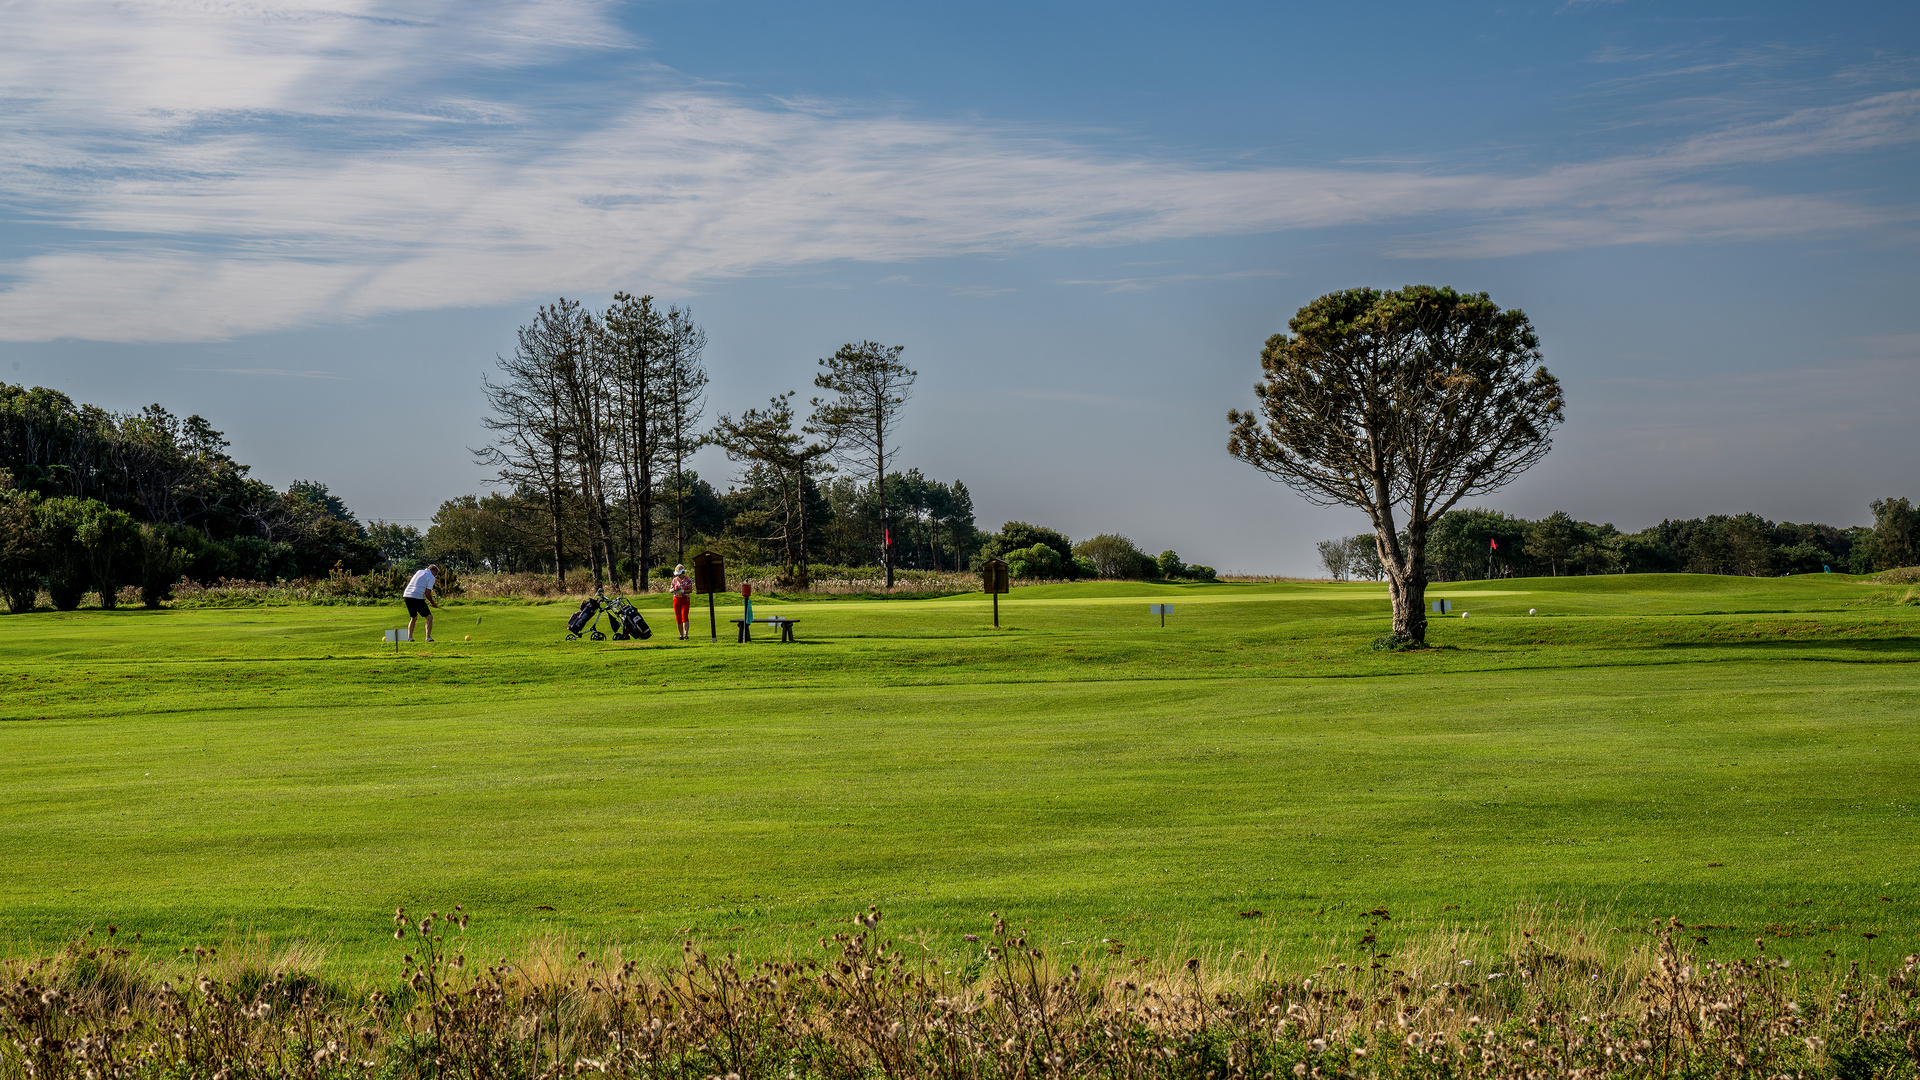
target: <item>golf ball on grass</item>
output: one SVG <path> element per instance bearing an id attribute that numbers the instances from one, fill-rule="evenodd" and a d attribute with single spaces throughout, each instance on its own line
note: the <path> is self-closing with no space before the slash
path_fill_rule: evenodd
<path id="1" fill-rule="evenodd" d="M 1537 614 L 1536 609 L 1532 609 L 1530 608 L 1528 612 L 1529 616 Z"/>
<path id="2" fill-rule="evenodd" d="M 463 640 L 467 641 L 471 641 L 471 635 L 466 635 Z"/>

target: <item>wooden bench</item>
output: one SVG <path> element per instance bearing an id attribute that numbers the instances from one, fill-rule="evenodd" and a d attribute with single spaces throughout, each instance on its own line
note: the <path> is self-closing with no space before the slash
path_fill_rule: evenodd
<path id="1" fill-rule="evenodd" d="M 754 623 L 761 622 L 780 629 L 782 642 L 791 642 L 795 640 L 793 627 L 799 620 L 794 618 L 776 617 L 751 620 L 738 619 L 728 620 L 738 627 L 738 643 L 748 643 L 752 641 L 750 629 Z"/>

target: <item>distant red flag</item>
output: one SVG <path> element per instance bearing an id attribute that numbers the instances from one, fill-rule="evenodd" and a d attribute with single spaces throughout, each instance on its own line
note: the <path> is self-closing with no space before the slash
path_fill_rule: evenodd
<path id="1" fill-rule="evenodd" d="M 1497 540 L 1490 538 L 1490 550 L 1497 550 L 1498 548 Z"/>
<path id="2" fill-rule="evenodd" d="M 885 530 L 885 542 L 886 546 L 891 546 L 892 542 L 890 528 Z"/>

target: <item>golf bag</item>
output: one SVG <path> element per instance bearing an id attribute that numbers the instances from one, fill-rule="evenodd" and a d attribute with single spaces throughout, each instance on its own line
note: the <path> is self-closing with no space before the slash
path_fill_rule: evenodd
<path id="1" fill-rule="evenodd" d="M 579 609 L 569 617 L 567 640 L 577 640 L 584 636 L 596 641 L 605 640 L 607 636 L 599 627 L 599 616 L 604 612 L 609 618 L 613 639 L 618 640 L 648 640 L 652 635 L 652 631 L 640 613 L 622 597 L 609 598 L 600 593 L 583 601 Z"/>
<path id="2" fill-rule="evenodd" d="M 606 605 L 614 631 L 614 640 L 645 640 L 651 637 L 652 631 L 644 619 L 636 609 L 622 598 L 617 597 Z"/>
<path id="3" fill-rule="evenodd" d="M 605 636 L 599 629 L 597 624 L 602 605 L 598 597 L 590 597 L 582 601 L 578 610 L 569 617 L 567 640 L 577 640 L 583 636 L 590 635 L 592 640 L 604 640 Z"/>

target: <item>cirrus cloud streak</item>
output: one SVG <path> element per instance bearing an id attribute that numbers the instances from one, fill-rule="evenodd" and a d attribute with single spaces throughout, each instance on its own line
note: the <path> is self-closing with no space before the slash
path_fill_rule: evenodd
<path id="1" fill-rule="evenodd" d="M 210 340 L 340 318 L 620 288 L 683 289 L 721 278 L 844 261 L 893 263 L 955 255 L 1361 225 L 1391 225 L 1384 249 L 1407 257 L 1508 255 L 1581 246 L 1761 238 L 1789 233 L 1871 229 L 1911 220 L 1913 211 L 1828 194 L 1764 189 L 1741 170 L 1821 155 L 1863 153 L 1920 139 L 1920 91 L 1881 93 L 1604 159 L 1524 171 L 1227 165 L 1112 153 L 1072 134 L 883 114 L 837 104 L 756 99 L 694 82 L 648 61 L 644 47 L 589 0 L 542 3 L 12 2 L 0 7 L 20 30 L 1 49 L 0 196 L 15 224 L 0 250 L 0 336 L 11 339 Z"/>

